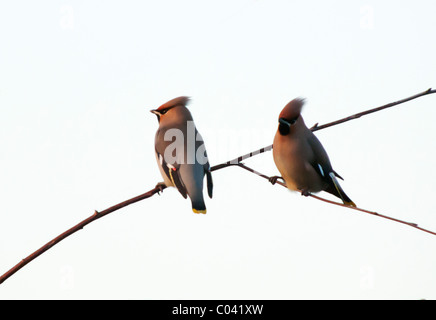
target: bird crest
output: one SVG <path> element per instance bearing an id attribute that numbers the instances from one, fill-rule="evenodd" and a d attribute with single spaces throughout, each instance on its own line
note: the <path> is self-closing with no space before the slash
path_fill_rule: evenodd
<path id="1" fill-rule="evenodd" d="M 185 106 L 190 102 L 190 98 L 186 96 L 182 96 L 175 98 L 165 103 L 158 108 L 157 107 L 156 111 L 160 111 L 166 109 L 172 108 L 176 106 Z"/>
<path id="2" fill-rule="evenodd" d="M 279 116 L 279 118 L 290 119 L 296 119 L 301 113 L 301 111 L 305 102 L 305 98 L 295 98 L 286 105 L 281 112 Z"/>

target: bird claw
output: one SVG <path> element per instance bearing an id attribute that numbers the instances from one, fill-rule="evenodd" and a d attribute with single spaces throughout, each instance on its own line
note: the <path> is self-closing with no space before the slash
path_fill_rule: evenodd
<path id="1" fill-rule="evenodd" d="M 160 189 L 157 192 L 159 196 L 162 191 L 163 193 L 163 191 L 166 187 L 165 183 L 163 182 L 158 183 L 155 187 L 156 188 Z"/>
<path id="2" fill-rule="evenodd" d="M 306 189 L 302 189 L 301 191 L 301 195 L 306 197 L 310 195 L 310 194 L 309 190 L 305 188 Z"/>
<path id="3" fill-rule="evenodd" d="M 283 180 L 284 183 L 284 179 L 282 177 L 278 176 L 271 176 L 273 177 L 269 177 L 268 180 L 272 185 L 276 184 L 277 180 L 279 179 Z"/>

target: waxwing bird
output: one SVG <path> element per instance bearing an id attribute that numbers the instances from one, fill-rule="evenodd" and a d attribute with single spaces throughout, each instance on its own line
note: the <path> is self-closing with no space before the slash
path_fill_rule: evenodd
<path id="1" fill-rule="evenodd" d="M 304 195 L 308 195 L 312 192 L 316 192 L 325 191 L 332 194 L 341 199 L 344 204 L 355 207 L 354 203 L 345 193 L 339 184 L 337 178 L 342 179 L 333 169 L 328 156 L 325 150 L 319 140 L 305 124 L 301 115 L 301 111 L 304 104 L 304 99 L 297 98 L 288 103 L 280 113 L 278 129 L 275 136 L 273 144 L 273 155 L 274 161 L 282 177 L 273 177 L 269 180 L 274 184 L 278 178 L 282 178 L 290 190 L 300 191 Z"/>
<path id="2" fill-rule="evenodd" d="M 155 153 L 159 169 L 164 180 L 163 184 L 168 187 L 172 186 L 176 188 L 186 200 L 187 196 L 191 198 L 193 212 L 198 213 L 206 213 L 206 208 L 203 196 L 203 182 L 205 174 L 207 178 L 207 188 L 209 197 L 212 198 L 213 183 L 204 143 L 194 124 L 192 116 L 186 106 L 189 102 L 189 98 L 183 96 L 170 100 L 156 109 L 150 111 L 158 117 L 159 126 L 155 138 Z"/>

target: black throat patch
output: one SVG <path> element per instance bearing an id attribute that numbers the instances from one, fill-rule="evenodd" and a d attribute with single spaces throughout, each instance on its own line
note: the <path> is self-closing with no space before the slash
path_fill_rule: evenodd
<path id="1" fill-rule="evenodd" d="M 279 126 L 279 133 L 284 136 L 289 134 L 290 130 L 290 126 L 286 124 L 280 123 Z"/>

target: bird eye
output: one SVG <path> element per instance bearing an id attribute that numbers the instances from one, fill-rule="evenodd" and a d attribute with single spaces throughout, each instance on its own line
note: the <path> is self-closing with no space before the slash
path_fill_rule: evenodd
<path id="1" fill-rule="evenodd" d="M 164 109 L 166 110 L 162 110 L 161 113 L 162 115 L 166 113 L 167 113 L 168 109 Z"/>
<path id="2" fill-rule="evenodd" d="M 290 125 L 294 125 L 298 119 L 299 118 L 299 114 L 298 116 L 294 118 L 289 121 Z"/>

